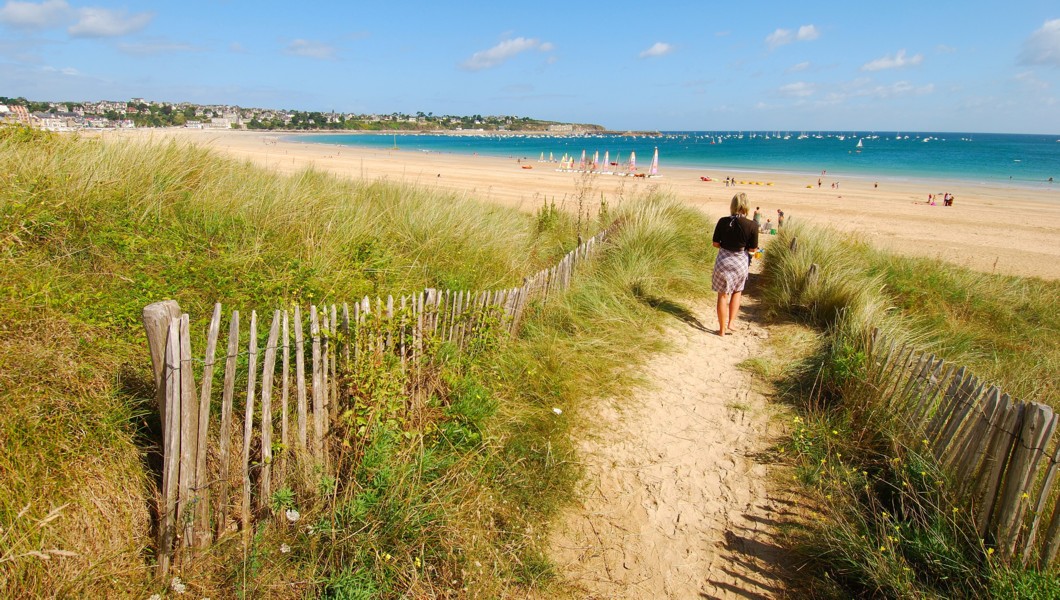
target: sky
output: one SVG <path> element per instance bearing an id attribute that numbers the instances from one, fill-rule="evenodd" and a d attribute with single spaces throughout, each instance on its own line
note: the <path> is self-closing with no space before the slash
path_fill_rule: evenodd
<path id="1" fill-rule="evenodd" d="M 557 121 L 599 124 L 614 130 L 953 131 L 1060 134 L 1060 3 L 1055 0 L 835 2 L 793 1 L 517 2 L 240 2 L 236 1 L 128 2 L 105 0 L 4 1 L 0 7 L 0 96 L 45 100 L 126 100 L 135 97 L 161 101 L 362 113 L 517 115 Z"/>

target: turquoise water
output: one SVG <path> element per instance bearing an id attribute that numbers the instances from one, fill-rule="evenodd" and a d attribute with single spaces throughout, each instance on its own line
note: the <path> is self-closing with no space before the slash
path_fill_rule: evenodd
<path id="1" fill-rule="evenodd" d="M 816 177 L 825 171 L 825 182 L 847 176 L 866 178 L 958 180 L 967 183 L 1003 183 L 1060 191 L 1060 135 L 904 132 L 665 132 L 659 137 L 608 135 L 575 136 L 398 134 L 302 135 L 289 137 L 293 141 L 388 149 L 396 144 L 401 150 L 486 155 L 519 158 L 535 162 L 550 155 L 557 161 L 565 154 L 573 155 L 577 169 L 583 150 L 590 162 L 597 151 L 602 162 L 607 151 L 611 161 L 627 162 L 631 151 L 636 153 L 638 170 L 646 173 L 655 147 L 660 151 L 660 174 L 664 175 L 668 166 L 703 170 L 702 174 L 720 178 L 742 171 L 761 171 L 804 174 Z M 1048 183 L 1050 176 L 1059 183 Z"/>

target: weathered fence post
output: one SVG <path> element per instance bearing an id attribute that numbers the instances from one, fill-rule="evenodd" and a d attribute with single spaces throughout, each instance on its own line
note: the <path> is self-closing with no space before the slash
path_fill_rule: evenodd
<path id="1" fill-rule="evenodd" d="M 183 531 L 182 546 L 191 547 L 195 545 L 195 518 L 188 513 L 189 504 L 194 504 L 193 493 L 198 487 L 196 475 L 199 409 L 193 374 L 190 340 L 190 320 L 188 314 L 182 314 L 180 320 L 180 447 L 177 520 L 184 525 Z"/>
<path id="2" fill-rule="evenodd" d="M 313 446 L 312 450 L 315 460 L 319 463 L 323 463 L 324 405 L 324 392 L 323 388 L 324 380 L 322 367 L 320 327 L 316 305 L 310 305 L 310 333 L 312 345 L 312 396 L 314 419 Z"/>
<path id="3" fill-rule="evenodd" d="M 158 569 L 160 576 L 164 577 L 168 572 L 172 561 L 176 531 L 176 521 L 180 444 L 179 380 L 180 376 L 179 345 L 179 322 L 172 318 L 167 328 L 165 350 L 163 357 L 163 377 L 162 388 L 166 395 L 161 405 L 166 406 L 167 413 L 163 415 L 163 478 L 162 485 L 163 505 L 161 509 L 159 532 Z"/>
<path id="4" fill-rule="evenodd" d="M 197 496 L 196 516 L 198 535 L 195 545 L 200 548 L 206 547 L 212 539 L 209 524 L 209 502 L 207 468 L 207 449 L 210 406 L 217 341 L 220 329 L 221 311 L 221 304 L 216 302 L 208 331 L 208 338 L 199 404 L 195 476 Z"/>
<path id="5" fill-rule="evenodd" d="M 245 547 L 250 545 L 252 527 L 250 522 L 251 516 L 250 450 L 253 428 L 254 401 L 256 381 L 257 335 L 256 311 L 252 311 L 251 316 L 248 355 L 248 379 L 245 412 L 242 461 L 243 469 L 242 520 L 243 543 Z"/>
<path id="6" fill-rule="evenodd" d="M 152 362 L 156 392 L 156 399 L 163 431 L 165 431 L 166 408 L 165 404 L 166 400 L 165 382 L 162 377 L 167 346 L 167 338 L 171 321 L 180 317 L 180 306 L 175 300 L 166 300 L 159 302 L 153 303 L 144 308 L 142 312 L 142 320 L 146 334 Z"/>
<path id="7" fill-rule="evenodd" d="M 280 323 L 280 311 L 275 309 L 266 346 L 263 364 L 261 392 L 261 460 L 259 484 L 260 493 L 259 498 L 259 508 L 267 508 L 271 492 L 272 450 L 272 407 L 271 403 Z"/>
<path id="8" fill-rule="evenodd" d="M 230 450 L 232 431 L 232 414 L 236 372 L 239 349 L 239 311 L 233 311 L 230 322 L 229 341 L 227 350 L 219 439 L 219 460 L 220 464 L 219 487 L 217 498 L 215 536 L 219 538 L 227 531 L 227 518 L 229 499 Z"/>

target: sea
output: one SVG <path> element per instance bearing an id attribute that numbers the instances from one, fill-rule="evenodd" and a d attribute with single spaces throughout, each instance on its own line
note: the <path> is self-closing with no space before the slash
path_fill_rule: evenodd
<path id="1" fill-rule="evenodd" d="M 460 135 L 412 133 L 307 134 L 286 137 L 291 141 L 431 153 L 449 153 L 516 158 L 527 163 L 548 162 L 559 164 L 565 157 L 574 161 L 574 169 L 581 169 L 583 154 L 587 165 L 603 166 L 605 155 L 612 168 L 628 172 L 631 157 L 638 173 L 647 173 L 656 150 L 658 154 L 658 173 L 664 177 L 667 167 L 691 169 L 716 179 L 748 172 L 770 172 L 823 177 L 826 183 L 844 178 L 907 180 L 939 180 L 983 185 L 1000 184 L 1060 191 L 1060 135 L 930 132 L 667 131 L 654 135 L 589 134 L 585 135 L 493 134 L 486 132 Z"/>

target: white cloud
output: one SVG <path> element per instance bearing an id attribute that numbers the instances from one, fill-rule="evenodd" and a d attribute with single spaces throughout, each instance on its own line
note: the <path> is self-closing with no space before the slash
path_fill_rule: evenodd
<path id="1" fill-rule="evenodd" d="M 72 8 L 66 0 L 45 0 L 39 3 L 15 1 L 11 0 L 0 7 L 0 22 L 16 28 L 31 29 L 41 29 L 59 27 L 71 23 L 66 32 L 73 37 L 95 38 L 120 36 L 135 32 L 147 26 L 153 18 L 153 13 L 147 12 L 131 14 L 124 10 L 114 10 L 96 7 Z"/>
<path id="2" fill-rule="evenodd" d="M 809 69 L 812 64 L 808 61 L 804 61 L 791 66 L 787 71 L 790 73 L 805 71 Z"/>
<path id="3" fill-rule="evenodd" d="M 1042 27 L 1035 31 L 1031 35 L 1025 42 L 1019 57 L 1020 64 L 1029 65 L 1039 65 L 1060 67 L 1060 19 L 1053 19 L 1044 23 Z"/>
<path id="4" fill-rule="evenodd" d="M 512 39 L 507 39 L 486 50 L 475 53 L 460 66 L 465 70 L 476 71 L 494 67 L 504 63 L 511 58 L 521 53 L 532 50 L 538 50 L 546 52 L 554 50 L 554 45 L 549 42 L 541 42 L 534 38 L 527 38 L 520 37 Z"/>
<path id="5" fill-rule="evenodd" d="M 63 75 L 70 76 L 79 76 L 80 72 L 76 69 L 72 67 L 57 68 L 50 66 L 45 66 L 41 68 L 42 71 L 50 73 L 59 73 Z"/>
<path id="6" fill-rule="evenodd" d="M 818 30 L 813 24 L 800 26 L 797 31 L 787 29 L 779 28 L 765 38 L 765 42 L 769 49 L 772 50 L 778 47 L 792 43 L 796 41 L 811 41 L 819 38 L 820 34 Z"/>
<path id="7" fill-rule="evenodd" d="M 819 32 L 815 26 L 811 24 L 811 25 L 800 26 L 796 35 L 796 39 L 799 41 L 811 41 L 816 39 L 820 36 Z"/>
<path id="8" fill-rule="evenodd" d="M 782 29 L 778 28 L 765 39 L 767 46 L 771 49 L 784 45 L 789 44 L 794 40 L 794 36 L 792 30 Z"/>
<path id="9" fill-rule="evenodd" d="M 142 29 L 148 25 L 153 18 L 153 13 L 148 12 L 129 15 L 125 10 L 113 10 L 93 7 L 78 10 L 78 21 L 67 29 L 68 33 L 74 37 L 113 37 L 125 35 Z"/>
<path id="10" fill-rule="evenodd" d="M 871 61 L 861 67 L 861 71 L 874 71 L 907 67 L 920 65 L 923 61 L 923 54 L 917 54 L 907 58 L 905 49 L 901 49 L 893 56 L 884 56 Z"/>
<path id="11" fill-rule="evenodd" d="M 192 52 L 204 50 L 201 48 L 188 43 L 176 42 L 164 39 L 151 40 L 133 43 L 124 43 L 118 44 L 118 49 L 123 53 L 135 55 L 148 55 L 181 52 Z"/>
<path id="12" fill-rule="evenodd" d="M 291 55 L 322 60 L 332 60 L 336 58 L 336 49 L 334 46 L 320 42 L 302 39 L 295 39 L 288 44 L 284 49 L 285 53 Z"/>
<path id="13" fill-rule="evenodd" d="M 790 97 L 803 98 L 808 97 L 814 94 L 816 90 L 816 85 L 812 83 L 799 81 L 781 86 L 778 90 L 781 95 Z"/>
<path id="14" fill-rule="evenodd" d="M 826 94 L 822 104 L 838 104 L 854 98 L 863 98 L 873 100 L 886 100 L 903 96 L 917 96 L 931 94 L 936 90 L 934 84 L 926 84 L 917 86 L 905 80 L 886 85 L 874 85 L 869 78 L 862 77 L 840 85 L 838 89 Z"/>
<path id="15" fill-rule="evenodd" d="M 66 0 L 46 0 L 41 3 L 10 1 L 0 8 L 0 22 L 17 28 L 30 29 L 40 29 L 59 26 L 70 20 L 72 12 Z"/>
<path id="16" fill-rule="evenodd" d="M 647 49 L 639 53 L 639 58 L 660 57 L 670 53 L 673 49 L 673 45 L 663 42 L 657 42 Z"/>
<path id="17" fill-rule="evenodd" d="M 1013 76 L 1014 80 L 1026 86 L 1031 89 L 1038 90 L 1045 90 L 1050 88 L 1050 84 L 1038 78 L 1031 71 L 1024 71 Z"/>

